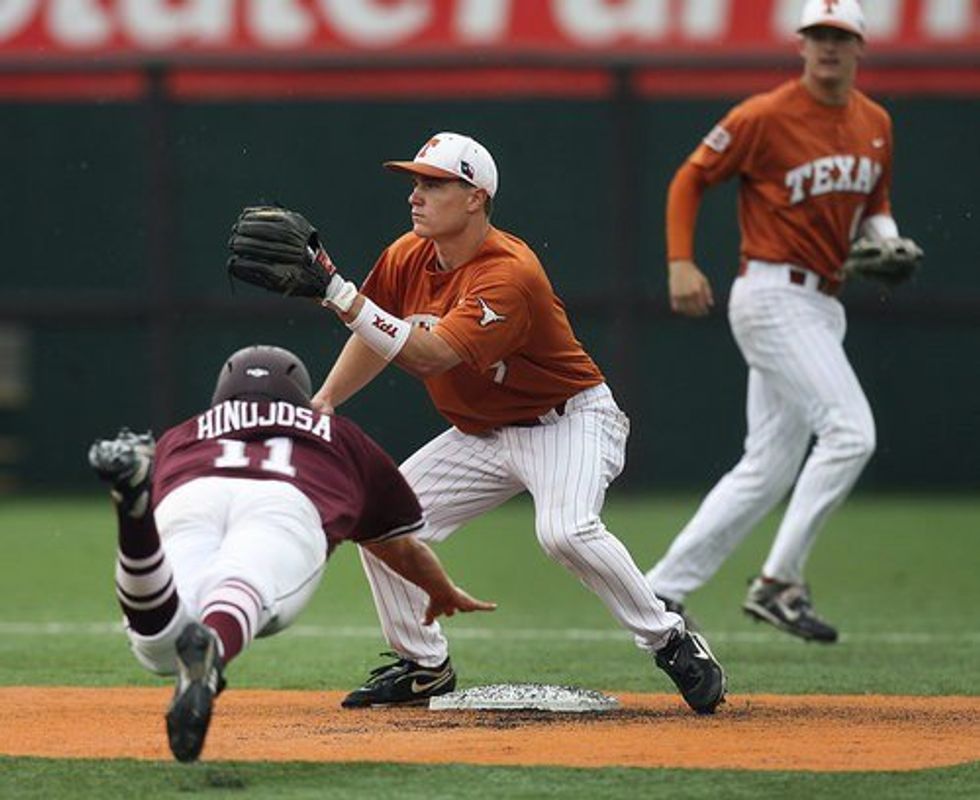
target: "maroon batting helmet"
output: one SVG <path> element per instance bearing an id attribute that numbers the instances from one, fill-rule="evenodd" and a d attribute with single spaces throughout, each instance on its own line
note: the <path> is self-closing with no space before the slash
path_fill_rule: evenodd
<path id="1" fill-rule="evenodd" d="M 283 400 L 299 406 L 309 406 L 312 394 L 311 380 L 307 369 L 299 357 L 286 349 L 270 345 L 253 345 L 238 350 L 227 359 L 218 376 L 212 399 L 212 406 L 229 399 L 272 400 Z"/>

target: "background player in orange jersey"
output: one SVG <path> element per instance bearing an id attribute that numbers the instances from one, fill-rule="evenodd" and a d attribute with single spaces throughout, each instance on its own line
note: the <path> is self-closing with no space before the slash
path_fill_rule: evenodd
<path id="1" fill-rule="evenodd" d="M 669 284 L 672 309 L 685 315 L 704 316 L 714 303 L 710 284 L 693 260 L 694 225 L 702 193 L 709 186 L 739 175 L 740 262 L 727 309 L 734 336 L 749 368 L 747 399 L 748 429 L 743 457 L 716 485 L 648 577 L 670 607 L 684 614 L 684 597 L 705 583 L 748 532 L 795 484 L 791 499 L 760 575 L 751 583 L 743 608 L 750 615 L 807 640 L 834 642 L 838 632 L 814 613 L 803 569 L 821 524 L 846 497 L 876 446 L 872 411 L 844 351 L 845 315 L 837 296 L 842 280 L 840 268 L 855 237 L 891 238 L 899 235 L 888 201 L 892 167 L 892 127 L 887 112 L 854 88 L 856 69 L 864 50 L 864 18 L 857 0 L 807 0 L 799 28 L 803 75 L 768 92 L 753 96 L 732 109 L 677 171 L 669 190 L 667 209 Z M 804 461 L 812 435 L 816 442 Z"/>
<path id="2" fill-rule="evenodd" d="M 685 630 L 684 619 L 664 608 L 620 541 L 606 529 L 600 517 L 606 489 L 623 467 L 629 425 L 596 366 L 575 337 L 564 310 L 535 254 L 523 241 L 490 225 L 491 204 L 497 190 L 497 169 L 489 152 L 473 138 L 442 132 L 427 141 L 412 161 L 387 162 L 386 167 L 411 175 L 411 230 L 384 250 L 360 291 L 334 273 L 324 299 L 354 332 L 314 399 L 315 406 L 328 411 L 346 401 L 392 362 L 424 381 L 433 403 L 452 426 L 407 459 L 400 469 L 418 496 L 430 526 L 419 537 L 440 542 L 465 523 L 527 489 L 534 499 L 536 536 L 544 551 L 588 586 L 676 684 L 690 707 L 709 713 L 724 699 L 725 675 L 701 636 Z M 369 553 L 361 553 L 385 634 L 398 660 L 380 668 L 343 702 L 346 707 L 417 703 L 455 688 L 456 677 L 440 626 L 420 624 L 426 596 Z M 324 252 L 319 263 L 332 265 Z"/>

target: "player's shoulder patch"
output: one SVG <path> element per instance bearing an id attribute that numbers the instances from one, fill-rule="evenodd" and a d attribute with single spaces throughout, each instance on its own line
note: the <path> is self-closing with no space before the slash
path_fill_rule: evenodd
<path id="1" fill-rule="evenodd" d="M 730 146 L 732 139 L 731 133 L 721 124 L 719 123 L 704 137 L 703 142 L 706 146 L 718 153 L 723 153 Z"/>

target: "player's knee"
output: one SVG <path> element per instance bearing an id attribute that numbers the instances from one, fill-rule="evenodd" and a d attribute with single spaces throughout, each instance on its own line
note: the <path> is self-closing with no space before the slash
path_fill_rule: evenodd
<path id="1" fill-rule="evenodd" d="M 131 641 L 130 643 L 132 652 L 138 663 L 145 669 L 157 675 L 168 676 L 176 673 L 176 655 L 175 642 L 171 641 L 167 646 L 157 643 L 150 644 L 146 643 L 138 643 Z"/>
<path id="2" fill-rule="evenodd" d="M 876 435 L 873 423 L 843 427 L 833 431 L 824 438 L 823 444 L 834 451 L 838 459 L 861 463 L 865 463 L 874 453 L 876 446 Z"/>
<path id="3" fill-rule="evenodd" d="M 860 439 L 859 450 L 864 460 L 869 459 L 875 451 L 877 443 L 876 438 L 876 431 L 873 421 L 863 428 L 860 434 Z"/>
<path id="4" fill-rule="evenodd" d="M 230 589 L 244 592 L 250 600 L 264 607 L 272 605 L 277 594 L 275 576 L 261 566 L 238 562 L 225 561 L 217 564 L 202 576 L 198 593 L 199 612 L 202 610 L 207 598 L 212 597 L 217 592 Z"/>
<path id="5" fill-rule="evenodd" d="M 791 469 L 783 462 L 772 458 L 746 457 L 737 465 L 732 474 L 738 485 L 741 493 L 757 497 L 759 501 L 767 501 L 776 502 L 784 496 L 792 485 L 799 466 L 798 462 Z"/>
<path id="6" fill-rule="evenodd" d="M 202 618 L 215 609 L 234 607 L 249 616 L 251 629 L 255 631 L 256 638 L 274 633 L 288 626 L 290 620 L 278 619 L 283 605 L 279 599 L 278 584 L 274 575 L 266 574 L 251 566 L 224 563 L 218 565 L 202 580 L 198 600 L 197 614 Z"/>
<path id="7" fill-rule="evenodd" d="M 599 518 L 594 516 L 583 519 L 579 522 L 562 524 L 557 521 L 549 521 L 537 520 L 536 531 L 538 542 L 547 555 L 562 564 L 571 560 L 597 538 L 607 534 Z"/>

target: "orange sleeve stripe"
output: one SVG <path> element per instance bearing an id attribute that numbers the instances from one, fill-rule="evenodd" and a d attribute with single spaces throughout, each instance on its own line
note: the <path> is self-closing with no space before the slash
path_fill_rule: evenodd
<path id="1" fill-rule="evenodd" d="M 694 235 L 697 216 L 701 201 L 707 184 L 700 168 L 687 161 L 677 170 L 668 190 L 666 214 L 667 260 L 692 260 L 694 253 Z"/>

